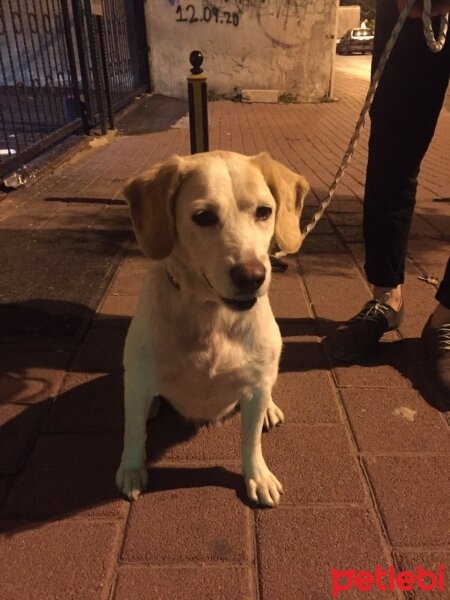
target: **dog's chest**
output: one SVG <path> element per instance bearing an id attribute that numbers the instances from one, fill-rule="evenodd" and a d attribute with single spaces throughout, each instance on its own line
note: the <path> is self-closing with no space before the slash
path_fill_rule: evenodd
<path id="1" fill-rule="evenodd" d="M 175 336 L 165 336 L 157 352 L 159 356 L 157 372 L 158 376 L 159 393 L 167 398 L 181 414 L 189 418 L 209 420 L 216 420 L 233 408 L 242 393 L 258 385 L 261 380 L 271 374 L 275 378 L 279 352 L 277 344 L 266 344 L 249 336 L 231 336 L 224 332 L 211 328 L 206 328 L 199 331 L 197 336 L 193 336 L 191 331 L 180 332 Z"/>

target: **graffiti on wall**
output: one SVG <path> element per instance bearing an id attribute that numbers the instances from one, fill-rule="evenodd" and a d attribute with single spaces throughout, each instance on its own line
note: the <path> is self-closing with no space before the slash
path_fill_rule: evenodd
<path id="1" fill-rule="evenodd" d="M 240 14 L 249 14 L 250 16 L 257 17 L 269 16 L 278 19 L 301 19 L 308 12 L 319 14 L 327 13 L 327 8 L 334 4 L 329 0 L 203 0 L 203 5 L 215 8 L 221 10 L 229 10 L 238 12 Z"/>
<path id="2" fill-rule="evenodd" d="M 242 17 L 255 20 L 267 36 L 273 43 L 286 49 L 293 48 L 301 44 L 305 34 L 303 25 L 307 16 L 326 23 L 328 18 L 330 25 L 334 7 L 336 0 L 203 0 L 194 4 L 184 4 L 177 0 L 169 0 L 171 6 L 175 8 L 175 22 L 186 24 L 196 24 L 229 25 L 236 28 L 242 24 Z"/>
<path id="3" fill-rule="evenodd" d="M 179 4 L 176 9 L 176 21 L 182 23 L 188 23 L 192 24 L 201 22 L 232 25 L 236 27 L 239 25 L 240 13 L 239 11 L 226 10 L 218 7 L 204 4 L 199 11 L 194 4 L 183 5 Z"/>

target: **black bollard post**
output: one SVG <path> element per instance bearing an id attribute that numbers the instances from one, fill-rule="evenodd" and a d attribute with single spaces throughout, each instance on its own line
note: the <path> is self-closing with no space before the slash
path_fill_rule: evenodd
<path id="1" fill-rule="evenodd" d="M 189 119 L 190 129 L 191 154 L 209 151 L 207 103 L 207 88 L 206 77 L 201 66 L 203 62 L 203 55 L 198 49 L 191 52 L 189 59 L 192 66 L 191 71 L 191 75 L 187 77 L 188 85 Z"/>

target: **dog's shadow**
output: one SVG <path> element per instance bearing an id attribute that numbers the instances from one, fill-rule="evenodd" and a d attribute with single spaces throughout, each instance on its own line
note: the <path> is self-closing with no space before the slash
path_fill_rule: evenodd
<path id="1" fill-rule="evenodd" d="M 60 519 L 77 514 L 116 516 L 127 510 L 127 503 L 115 487 L 115 473 L 119 465 L 123 438 L 123 386 L 121 373 L 109 373 L 77 386 L 59 395 L 53 403 L 50 398 L 24 408 L 0 427 L 0 437 L 4 450 L 0 458 L 0 529 L 4 532 L 12 531 L 28 522 L 45 521 Z M 189 447 L 183 450 L 201 429 L 211 429 L 184 420 L 163 400 L 157 417 L 148 422 L 148 436 L 147 453 L 150 482 L 146 493 L 151 494 L 161 491 L 212 486 L 233 489 L 240 501 L 249 506 L 244 483 L 238 468 L 233 471 L 221 458 L 214 458 L 213 444 L 216 431 L 206 432 L 206 451 L 211 453 L 211 460 L 165 460 L 165 454 L 176 451 L 190 453 Z M 230 450 L 222 448 L 219 453 L 233 453 L 232 463 L 238 465 L 239 441 L 235 449 L 239 419 L 236 415 L 216 429 L 222 444 L 228 443 L 222 429 L 235 432 L 230 441 Z"/>
<path id="2" fill-rule="evenodd" d="M 26 367 L 54 369 L 53 363 L 38 362 L 46 355 L 30 355 L 26 358 L 35 362 L 21 366 L 10 379 L 9 397 L 20 399 L 3 402 L 4 414 L 3 423 L 0 427 L 0 528 L 7 533 L 30 522 L 61 519 L 74 514 L 117 516 L 127 512 L 127 504 L 116 489 L 114 481 L 122 449 L 123 423 L 123 374 L 119 371 L 103 374 L 83 373 L 55 397 L 50 389 L 45 399 L 21 401 L 22 374 L 27 372 Z M 233 490 L 240 501 L 249 506 L 243 479 L 239 472 L 240 420 L 236 414 L 215 431 L 199 430 L 199 426 L 182 419 L 167 403 L 163 402 L 158 416 L 148 424 L 147 452 L 150 475 L 148 494 L 183 488 L 220 487 Z M 286 340 L 280 370 L 296 372 L 341 367 L 331 360 L 325 342 L 319 343 L 319 336 L 331 333 L 339 324 L 325 319 L 279 319 L 279 325 Z M 417 364 L 420 358 L 419 340 L 404 340 L 382 345 L 380 353 L 361 365 L 368 369 L 387 364 L 395 368 L 417 388 L 428 403 L 442 411 L 434 394 L 425 386 Z M 119 354 L 123 349 L 118 347 L 113 350 Z M 8 381 L 3 374 L 2 383 Z"/>

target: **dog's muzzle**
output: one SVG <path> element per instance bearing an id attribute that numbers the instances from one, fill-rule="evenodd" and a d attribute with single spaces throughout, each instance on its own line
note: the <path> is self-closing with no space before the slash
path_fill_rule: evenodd
<path id="1" fill-rule="evenodd" d="M 244 311 L 249 310 L 256 304 L 257 298 L 255 297 L 246 300 L 230 299 L 225 298 L 221 297 L 222 301 L 228 306 L 233 309 L 239 311 Z"/>
<path id="2" fill-rule="evenodd" d="M 219 296 L 226 306 L 237 311 L 246 311 L 251 309 L 256 304 L 257 300 L 255 293 L 264 283 L 266 275 L 266 268 L 262 263 L 256 260 L 251 260 L 234 265 L 230 271 L 230 277 L 237 291 L 237 298 L 226 298 L 222 296 L 217 292 L 204 273 L 203 276 L 208 284 Z"/>

